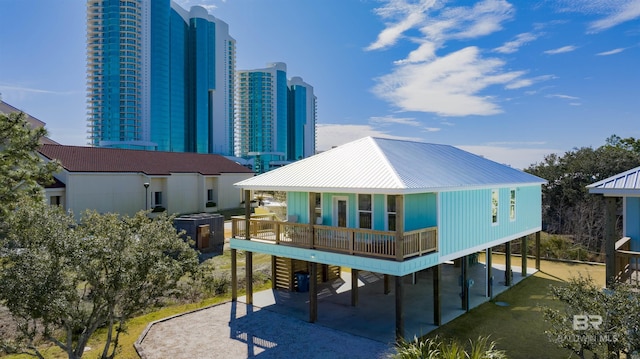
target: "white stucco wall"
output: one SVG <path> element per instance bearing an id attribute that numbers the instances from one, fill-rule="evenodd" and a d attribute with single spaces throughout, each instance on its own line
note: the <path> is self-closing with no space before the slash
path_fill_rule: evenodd
<path id="1" fill-rule="evenodd" d="M 140 173 L 66 173 L 55 176 L 67 185 L 63 192 L 63 204 L 66 210 L 72 210 L 78 218 L 85 209 L 94 209 L 101 213 L 112 212 L 130 216 L 146 207 L 150 209 L 156 206 L 154 192 L 162 192 L 162 205 L 170 213 L 177 213 L 182 214 L 204 212 L 207 199 L 207 189 L 215 189 L 214 197 L 217 204 L 217 209 L 238 208 L 242 199 L 242 191 L 232 185 L 237 182 L 253 176 L 253 174 L 223 174 L 219 176 L 204 176 L 197 173 L 176 173 L 165 176 L 150 176 Z M 145 191 L 144 183 L 149 183 L 149 189 Z M 55 193 L 47 191 L 49 196 Z M 145 201 L 145 193 L 148 197 Z"/>
<path id="2" fill-rule="evenodd" d="M 72 210 L 77 217 L 86 209 L 94 209 L 101 213 L 113 212 L 123 214 L 131 215 L 140 210 L 145 210 L 145 189 L 143 185 L 148 179 L 140 174 L 118 173 L 69 173 L 67 177 L 66 188 L 66 198 L 65 200 L 66 208 Z"/>

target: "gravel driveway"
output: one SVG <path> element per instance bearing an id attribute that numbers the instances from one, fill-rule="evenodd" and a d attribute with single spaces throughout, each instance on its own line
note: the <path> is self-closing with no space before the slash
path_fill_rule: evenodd
<path id="1" fill-rule="evenodd" d="M 383 343 L 345 333 L 290 317 L 253 306 L 248 306 L 241 302 L 228 302 L 222 304 L 153 323 L 141 336 L 137 346 L 143 358 L 151 359 L 162 358 L 223 358 L 227 359 L 240 358 L 302 358 L 306 359 L 321 358 L 385 358 L 393 349 Z M 247 306 L 251 311 L 247 316 Z"/>

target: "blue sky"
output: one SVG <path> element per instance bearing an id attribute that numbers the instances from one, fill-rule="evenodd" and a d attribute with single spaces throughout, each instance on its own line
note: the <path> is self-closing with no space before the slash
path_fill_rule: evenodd
<path id="1" fill-rule="evenodd" d="M 213 15 L 229 24 L 230 32 L 237 42 L 237 69 L 263 68 L 268 62 L 286 62 L 289 77 L 299 76 L 314 87 L 318 102 L 318 150 L 322 150 L 368 135 L 449 144 L 521 169 L 541 160 L 548 153 L 560 153 L 582 146 L 600 147 L 610 134 L 640 138 L 640 0 L 538 0 L 516 1 L 493 0 L 475 1 L 408 0 L 178 0 L 181 6 L 204 5 Z M 81 0 L 0 0 L 0 90 L 3 100 L 46 122 L 52 138 L 64 144 L 86 145 L 85 64 L 85 2 Z"/>

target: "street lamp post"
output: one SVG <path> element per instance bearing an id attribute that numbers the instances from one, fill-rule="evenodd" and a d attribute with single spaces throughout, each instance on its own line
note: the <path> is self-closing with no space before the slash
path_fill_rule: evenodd
<path id="1" fill-rule="evenodd" d="M 146 182 L 143 184 L 145 188 L 145 210 L 148 210 L 148 189 L 150 184 L 147 182 Z"/>

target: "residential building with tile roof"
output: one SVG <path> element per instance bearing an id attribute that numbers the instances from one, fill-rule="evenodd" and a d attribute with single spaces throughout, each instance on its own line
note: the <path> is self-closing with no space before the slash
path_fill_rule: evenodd
<path id="1" fill-rule="evenodd" d="M 253 171 L 219 155 L 207 154 L 149 151 L 121 149 L 43 144 L 38 152 L 46 160 L 58 160 L 62 166 L 62 171 L 53 176 L 64 185 L 64 189 L 47 188 L 47 202 L 54 204 L 60 204 L 77 215 L 86 209 L 94 209 L 100 212 L 114 212 L 130 215 L 140 210 L 155 208 L 163 208 L 170 213 L 190 213 L 209 212 L 221 209 L 238 207 L 243 199 L 241 191 L 233 187 L 234 183 L 253 176 Z"/>

